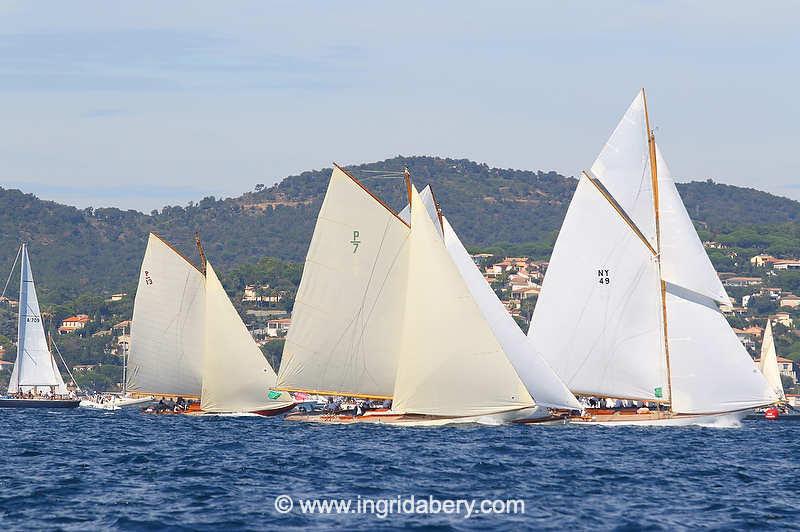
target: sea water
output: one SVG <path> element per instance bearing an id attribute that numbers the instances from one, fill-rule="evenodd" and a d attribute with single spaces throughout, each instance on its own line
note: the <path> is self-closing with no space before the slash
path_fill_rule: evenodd
<path id="1" fill-rule="evenodd" d="M 284 421 L 280 418 L 155 416 L 133 410 L 110 412 L 79 409 L 71 411 L 0 410 L 0 529 L 5 530 L 217 530 L 429 528 L 442 530 L 597 529 L 674 529 L 703 527 L 735 529 L 787 529 L 800 527 L 800 454 L 798 446 L 800 423 L 747 421 L 738 429 L 543 426 L 463 426 L 439 428 L 403 428 L 371 425 L 331 426 Z M 351 504 L 328 512 L 300 507 L 311 500 L 349 500 Z"/>

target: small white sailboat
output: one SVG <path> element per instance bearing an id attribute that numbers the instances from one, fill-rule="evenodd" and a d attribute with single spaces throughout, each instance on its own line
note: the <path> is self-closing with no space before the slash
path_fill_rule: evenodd
<path id="1" fill-rule="evenodd" d="M 786 401 L 785 393 L 783 388 L 777 354 L 775 347 L 772 329 L 770 320 L 768 318 L 763 338 L 758 366 L 771 388 L 776 394 L 778 401 L 782 402 Z"/>
<path id="2" fill-rule="evenodd" d="M 276 375 L 236 312 L 198 242 L 203 269 L 198 268 L 156 234 L 150 234 L 141 270 L 133 314 L 127 388 L 134 394 L 199 400 L 185 412 L 197 414 L 208 413 L 253 413 L 261 415 L 275 415 L 291 409 L 294 403 L 290 395 L 269 390 L 275 383 Z M 171 409 L 158 412 L 175 412 Z"/>
<path id="3" fill-rule="evenodd" d="M 127 369 L 129 350 L 127 346 L 123 352 L 123 364 L 122 387 L 121 392 L 108 392 L 95 394 L 89 397 L 81 398 L 80 407 L 108 410 L 118 410 L 122 408 L 137 406 L 150 402 L 155 398 L 152 396 L 144 396 L 136 394 L 131 394 L 127 389 Z"/>
<path id="4" fill-rule="evenodd" d="M 644 90 L 640 91 L 591 168 L 582 175 L 557 239 L 529 330 L 529 338 L 575 395 L 645 402 L 658 408 L 623 411 L 592 409 L 575 422 L 662 425 L 709 424 L 739 420 L 753 409 L 773 402 L 776 397 L 717 307 L 729 300 L 688 215 L 650 128 Z"/>
<path id="5" fill-rule="evenodd" d="M 468 279 L 463 277 L 447 246 L 446 231 L 452 244 L 461 245 L 451 228 L 440 219 L 431 194 L 425 202 L 406 174 L 411 209 L 398 215 L 366 189 L 358 180 L 336 165 L 332 175 L 311 242 L 278 377 L 277 389 L 307 393 L 394 401 L 390 409 L 369 410 L 362 416 L 291 414 L 287 419 L 341 423 L 372 422 L 405 425 L 436 425 L 471 422 L 503 422 L 549 414 L 545 408 L 543 414 L 509 360 L 507 338 L 501 338 L 500 325 L 489 323 Z M 561 383 L 561 406 L 578 406 L 574 399 Z"/>
<path id="6" fill-rule="evenodd" d="M 59 370 L 55 359 L 48 345 L 44 330 L 26 243 L 22 243 L 18 257 L 21 257 L 18 327 L 17 355 L 10 379 L 6 397 L 0 397 L 0 408 L 13 407 L 40 408 L 75 408 L 80 403 L 68 389 Z"/>

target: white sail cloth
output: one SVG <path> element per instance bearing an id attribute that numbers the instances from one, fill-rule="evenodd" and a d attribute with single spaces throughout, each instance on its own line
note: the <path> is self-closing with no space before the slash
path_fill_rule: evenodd
<path id="1" fill-rule="evenodd" d="M 407 305 L 402 342 L 402 351 L 398 364 L 393 407 L 397 412 L 443 416 L 478 416 L 533 406 L 533 400 L 517 375 L 444 245 L 440 233 L 426 209 L 414 208 L 422 203 L 419 193 L 412 186 L 411 213 L 411 231 L 408 274 Z"/>
<path id="2" fill-rule="evenodd" d="M 392 397 L 404 318 L 409 227 L 354 179 L 335 166 L 318 218 L 307 256 L 278 375 L 277 388 L 282 389 L 336 395 Z"/>
<path id="3" fill-rule="evenodd" d="M 419 194 L 422 202 L 437 230 L 441 235 L 450 256 L 507 356 L 536 404 L 546 407 L 581 410 L 581 405 L 544 359 L 533 347 L 485 279 L 447 219 L 443 215 L 440 224 L 438 211 L 431 187 L 427 185 Z M 398 215 L 408 223 L 412 222 L 408 204 Z"/>
<path id="4" fill-rule="evenodd" d="M 714 413 L 749 409 L 774 402 L 775 395 L 712 299 L 673 285 L 667 284 L 667 311 L 673 396 L 672 410 L 683 413 Z"/>
<path id="5" fill-rule="evenodd" d="M 244 324 L 230 300 L 211 265 L 208 261 L 206 267 L 204 356 L 201 407 L 204 412 L 254 412 L 272 410 L 293 405 L 293 400 L 289 394 L 269 390 L 275 385 L 277 376 Z"/>
<path id="6" fill-rule="evenodd" d="M 131 329 L 131 347 L 128 359 L 127 389 L 132 392 L 160 395 L 200 396 L 201 391 L 203 363 L 205 309 L 205 278 L 197 268 L 156 235 L 150 234 L 141 269 L 134 307 Z"/>
<path id="7" fill-rule="evenodd" d="M 771 325 L 771 321 L 767 319 L 767 324 L 764 332 L 759 363 L 759 369 L 766 379 L 772 389 L 773 389 L 779 400 L 784 401 L 786 400 L 780 373 Z"/>
<path id="8" fill-rule="evenodd" d="M 655 257 L 590 180 L 584 175 L 580 180 L 555 245 L 528 332 L 529 339 L 572 392 L 579 394 L 647 400 L 668 400 L 668 383 L 661 331 L 659 281 Z"/>
<path id="9" fill-rule="evenodd" d="M 592 167 L 592 179 L 584 176 L 580 181 L 557 240 L 534 314 L 529 335 L 561 378 L 576 393 L 622 398 L 670 400 L 672 410 L 681 413 L 716 413 L 747 409 L 772 402 L 774 396 L 714 303 L 729 301 L 691 222 L 660 152 L 655 146 L 660 226 L 660 246 L 655 224 L 656 202 L 650 171 L 644 95 L 640 91 Z M 662 327 L 666 315 L 666 339 Z M 661 293 L 662 278 L 667 292 Z"/>
<path id="10" fill-rule="evenodd" d="M 37 391 L 45 394 L 53 390 L 56 394 L 63 395 L 69 393 L 47 344 L 26 244 L 22 244 L 21 253 L 21 266 L 19 304 L 17 356 L 12 372 L 8 388 L 8 394 Z"/>

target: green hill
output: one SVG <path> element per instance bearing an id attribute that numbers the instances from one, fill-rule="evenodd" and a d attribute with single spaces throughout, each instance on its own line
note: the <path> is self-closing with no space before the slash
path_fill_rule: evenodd
<path id="1" fill-rule="evenodd" d="M 208 257 L 224 271 L 269 256 L 302 262 L 331 169 L 322 169 L 291 176 L 276 185 L 224 200 L 208 197 L 184 206 L 168 206 L 149 214 L 113 208 L 79 209 L 40 199 L 16 190 L 0 189 L 0 268 L 8 273 L 20 239 L 28 239 L 40 297 L 46 303 L 59 303 L 86 293 L 133 292 L 148 231 L 156 230 L 190 256 L 196 256 L 192 236 L 195 230 L 201 231 Z M 402 179 L 381 178 L 368 171 L 399 171 L 407 165 L 419 187 L 431 183 L 445 212 L 467 246 L 547 257 L 577 181 L 553 172 L 537 172 L 494 168 L 470 161 L 430 157 L 398 157 L 388 160 L 350 168 L 369 187 L 398 210 L 406 201 Z M 707 182 L 695 182 L 678 185 L 689 211 L 703 231 L 703 236 L 755 251 L 765 250 L 784 255 L 800 254 L 800 203 L 755 190 Z M 12 297 L 17 288 L 10 287 Z"/>

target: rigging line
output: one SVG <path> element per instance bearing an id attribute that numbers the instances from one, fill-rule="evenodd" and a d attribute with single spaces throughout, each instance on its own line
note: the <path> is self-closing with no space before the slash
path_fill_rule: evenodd
<path id="1" fill-rule="evenodd" d="M 383 174 L 390 174 L 394 175 L 403 176 L 405 171 L 399 170 L 400 171 L 388 170 L 378 170 L 356 169 L 352 169 L 349 171 L 354 172 L 374 173 Z"/>
<path id="2" fill-rule="evenodd" d="M 22 247 L 20 244 L 11 269 L 0 297 L 4 297 L 10 281 L 13 274 L 22 249 Z"/>
<path id="3" fill-rule="evenodd" d="M 59 349 L 57 344 L 53 341 L 51 335 L 50 339 L 59 357 L 67 372 L 70 377 L 71 381 L 75 384 L 77 391 L 81 391 L 81 389 L 71 372 L 68 365 L 67 365 L 65 360 Z"/>
<path id="4" fill-rule="evenodd" d="M 612 206 L 639 238 L 642 242 L 654 256 L 659 255 L 635 223 L 614 198 L 598 178 L 590 171 L 584 171 L 582 172 Z"/>

